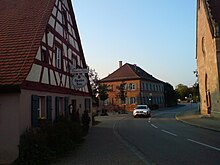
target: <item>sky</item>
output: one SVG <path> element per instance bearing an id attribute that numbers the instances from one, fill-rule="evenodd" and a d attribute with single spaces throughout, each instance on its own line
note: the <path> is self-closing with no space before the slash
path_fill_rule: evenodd
<path id="1" fill-rule="evenodd" d="M 175 88 L 178 84 L 183 84 L 191 87 L 196 81 L 196 77 L 192 72 L 197 69 L 196 62 L 196 0 L 72 0 L 74 11 L 86 61 L 87 65 L 98 73 L 99 78 L 104 78 L 119 68 L 119 61 L 123 61 L 123 64 L 128 63 L 137 65 L 156 78 L 169 83 Z"/>

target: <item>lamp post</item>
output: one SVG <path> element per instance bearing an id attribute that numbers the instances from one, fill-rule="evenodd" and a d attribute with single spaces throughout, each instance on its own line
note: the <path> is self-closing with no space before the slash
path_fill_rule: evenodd
<path id="1" fill-rule="evenodd" d="M 149 93 L 150 99 L 149 97 L 150 105 L 152 105 L 152 93 Z"/>

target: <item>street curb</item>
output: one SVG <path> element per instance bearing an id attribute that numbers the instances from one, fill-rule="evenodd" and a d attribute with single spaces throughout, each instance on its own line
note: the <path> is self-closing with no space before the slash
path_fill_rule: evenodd
<path id="1" fill-rule="evenodd" d="M 180 114 L 176 114 L 175 116 L 176 120 L 189 125 L 197 127 L 204 129 L 206 129 L 217 132 L 220 132 L 220 130 L 212 128 L 202 125 L 196 124 L 191 122 L 185 121 L 187 120 L 179 119 L 181 118 L 177 116 Z"/>

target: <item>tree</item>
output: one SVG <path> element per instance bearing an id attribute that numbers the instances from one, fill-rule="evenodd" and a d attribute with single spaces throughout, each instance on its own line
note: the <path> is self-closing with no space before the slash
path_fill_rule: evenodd
<path id="1" fill-rule="evenodd" d="M 105 115 L 103 116 L 107 115 L 107 110 L 103 108 L 104 102 L 108 97 L 108 93 L 109 89 L 107 88 L 110 87 L 106 84 L 99 84 L 98 87 L 98 96 L 101 101 L 102 113 L 101 115 Z"/>
<path id="2" fill-rule="evenodd" d="M 93 68 L 89 69 L 89 74 L 88 72 L 91 87 L 92 89 L 92 98 L 94 103 L 98 106 L 99 101 L 98 94 L 98 88 L 99 84 L 98 83 L 99 79 L 98 74 L 95 70 L 96 69 L 91 69 Z"/>
<path id="3" fill-rule="evenodd" d="M 168 83 L 165 83 L 164 86 L 164 91 L 165 101 L 165 105 L 166 107 L 173 106 L 177 104 L 177 96 L 176 92 L 173 87 L 173 86 Z"/>
<path id="4" fill-rule="evenodd" d="M 119 86 L 118 88 L 119 92 L 118 91 L 118 96 L 121 100 L 124 105 L 126 98 L 126 94 L 125 87 L 126 83 L 122 82 Z"/>
<path id="5" fill-rule="evenodd" d="M 104 102 L 108 97 L 108 93 L 109 89 L 108 91 L 108 85 L 106 84 L 99 84 L 98 87 L 98 96 L 102 103 L 103 106 Z"/>
<path id="6" fill-rule="evenodd" d="M 193 100 L 197 102 L 201 101 L 200 100 L 199 89 L 199 84 L 197 81 L 193 86 L 193 91 L 192 92 L 193 96 Z"/>
<path id="7" fill-rule="evenodd" d="M 125 102 L 127 95 L 125 87 L 126 83 L 122 82 L 118 87 L 119 92 L 117 93 L 119 94 L 117 94 L 121 101 L 121 104 L 124 104 L 124 105 L 122 113 L 125 113 L 125 106 Z"/>
<path id="8" fill-rule="evenodd" d="M 201 101 L 200 100 L 199 88 L 198 75 L 198 70 L 197 69 L 194 71 L 193 72 L 195 75 L 197 79 L 194 85 L 193 86 L 193 100 L 197 102 Z"/>
<path id="9" fill-rule="evenodd" d="M 177 92 L 178 96 L 179 99 L 184 100 L 186 96 L 187 97 L 188 97 L 190 92 L 189 91 L 188 87 L 186 85 L 180 84 L 178 86 L 177 84 L 175 91 Z"/>

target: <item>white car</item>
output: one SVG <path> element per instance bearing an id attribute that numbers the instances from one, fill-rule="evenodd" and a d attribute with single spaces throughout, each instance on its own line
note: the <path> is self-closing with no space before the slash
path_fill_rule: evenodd
<path id="1" fill-rule="evenodd" d="M 146 105 L 137 105 L 135 109 L 133 111 L 133 117 L 141 116 L 146 117 L 150 117 L 151 116 L 151 112 L 150 108 Z"/>

